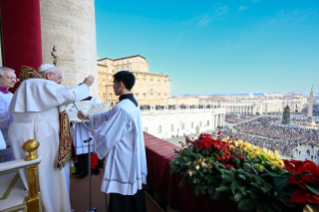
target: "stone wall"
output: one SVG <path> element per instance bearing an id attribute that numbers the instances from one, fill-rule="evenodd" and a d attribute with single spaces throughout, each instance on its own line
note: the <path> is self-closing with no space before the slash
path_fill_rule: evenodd
<path id="1" fill-rule="evenodd" d="M 40 0 L 41 14 L 42 43 L 43 55 L 43 63 L 53 63 L 53 58 L 50 54 L 54 45 L 57 51 L 56 52 L 59 58 L 57 66 L 60 68 L 63 74 L 63 80 L 62 84 L 73 87 L 80 83 L 89 75 L 93 75 L 96 79 L 95 83 L 90 87 L 92 97 L 98 97 L 97 70 L 96 36 L 95 21 L 95 15 L 94 0 Z"/>

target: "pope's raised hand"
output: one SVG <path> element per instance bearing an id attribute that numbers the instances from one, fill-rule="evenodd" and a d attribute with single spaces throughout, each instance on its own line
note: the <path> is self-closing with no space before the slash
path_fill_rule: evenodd
<path id="1" fill-rule="evenodd" d="M 94 82 L 95 78 L 91 75 L 88 76 L 88 77 L 84 79 L 83 83 L 87 85 L 89 88 Z"/>
<path id="2" fill-rule="evenodd" d="M 78 117 L 79 119 L 88 120 L 89 119 L 89 115 L 86 114 L 81 111 L 78 112 Z"/>

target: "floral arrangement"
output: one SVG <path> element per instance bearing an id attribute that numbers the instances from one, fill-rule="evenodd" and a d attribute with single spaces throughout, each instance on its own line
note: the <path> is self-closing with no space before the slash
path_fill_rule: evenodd
<path id="1" fill-rule="evenodd" d="M 278 203 L 278 199 L 285 195 L 291 196 L 291 202 L 318 203 L 319 197 L 318 183 L 319 181 L 319 167 L 310 164 L 304 169 L 300 168 L 301 162 L 282 160 L 278 152 L 273 152 L 264 148 L 262 149 L 247 142 L 237 139 L 235 139 L 231 136 L 224 140 L 221 139 L 221 132 L 215 140 L 210 134 L 201 134 L 196 140 L 191 141 L 188 136 L 185 136 L 186 143 L 180 142 L 184 149 L 180 151 L 174 151 L 179 155 L 170 162 L 172 169 L 172 173 L 177 172 L 183 175 L 179 186 L 183 186 L 187 182 L 192 184 L 196 195 L 207 194 L 214 200 L 221 198 L 228 198 L 237 203 L 239 211 L 256 211 L 261 212 L 276 211 L 280 212 L 281 210 Z"/>

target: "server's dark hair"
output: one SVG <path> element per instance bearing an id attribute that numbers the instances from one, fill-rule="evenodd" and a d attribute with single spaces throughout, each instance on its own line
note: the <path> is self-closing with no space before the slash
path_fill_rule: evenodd
<path id="1" fill-rule="evenodd" d="M 115 80 L 119 83 L 120 82 L 122 82 L 127 90 L 131 91 L 131 90 L 133 87 L 135 83 L 135 77 L 131 72 L 127 71 L 120 71 L 113 75 L 114 79 Z"/>

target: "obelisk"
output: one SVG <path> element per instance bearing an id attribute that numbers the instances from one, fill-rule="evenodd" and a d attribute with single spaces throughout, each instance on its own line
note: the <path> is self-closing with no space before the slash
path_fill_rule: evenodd
<path id="1" fill-rule="evenodd" d="M 312 117 L 313 109 L 313 86 L 310 93 L 309 104 L 308 109 L 307 124 L 308 126 L 312 126 L 312 121 L 313 121 Z"/>

